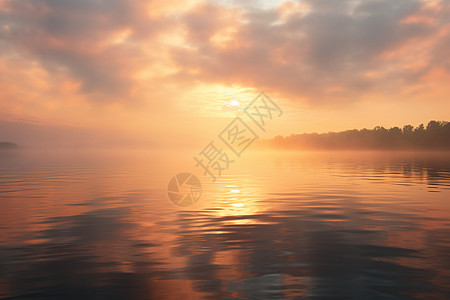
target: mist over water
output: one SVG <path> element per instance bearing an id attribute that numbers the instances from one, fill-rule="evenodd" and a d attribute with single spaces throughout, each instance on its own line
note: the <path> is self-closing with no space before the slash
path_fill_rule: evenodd
<path id="1" fill-rule="evenodd" d="M 193 160 L 194 151 L 53 151 L 42 150 L 0 154 L 0 298 L 13 299 L 272 299 L 296 298 L 319 299 L 447 299 L 450 295 L 450 157 L 448 153 L 378 152 L 297 152 L 247 153 L 215 182 L 204 176 Z M 177 208 L 167 197 L 167 184 L 172 176 L 185 171 L 197 174 L 203 185 L 202 197 L 194 207 Z"/>

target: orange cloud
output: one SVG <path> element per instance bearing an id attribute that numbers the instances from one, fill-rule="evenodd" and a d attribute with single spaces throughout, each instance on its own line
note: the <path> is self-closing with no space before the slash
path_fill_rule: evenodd
<path id="1" fill-rule="evenodd" d="M 198 89 L 210 90 L 217 86 L 235 86 L 253 91 L 262 90 L 298 106 L 306 105 L 311 108 L 346 106 L 373 99 L 373 106 L 382 98 L 403 99 L 408 95 L 422 101 L 427 93 L 435 96 L 431 101 L 442 102 L 448 91 L 450 33 L 449 6 L 448 1 L 391 1 L 307 0 L 300 2 L 287 1 L 271 8 L 246 5 L 229 6 L 208 1 L 153 1 L 146 3 L 136 0 L 101 1 L 49 0 L 22 1 L 2 0 L 0 4 L 0 120 L 26 120 L 46 123 L 103 128 L 114 128 L 158 135 L 179 130 L 176 124 L 165 124 L 175 116 L 183 125 L 191 121 L 180 108 L 179 101 L 187 101 L 192 111 L 209 108 L 207 98 L 198 100 Z M 206 126 L 195 125 L 195 130 Z M 160 134 L 157 127 L 163 127 Z"/>

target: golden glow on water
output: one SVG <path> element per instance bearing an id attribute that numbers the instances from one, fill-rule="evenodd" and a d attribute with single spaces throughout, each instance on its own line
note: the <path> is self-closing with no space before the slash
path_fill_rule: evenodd
<path id="1" fill-rule="evenodd" d="M 275 285 L 277 294 L 289 296 L 311 294 L 314 287 L 326 287 L 325 277 L 339 282 L 340 271 L 356 278 L 368 268 L 382 272 L 377 262 L 384 262 L 384 280 L 407 289 L 409 281 L 396 282 L 390 274 L 411 274 L 437 287 L 443 287 L 448 270 L 440 266 L 446 257 L 440 247 L 447 242 L 450 188 L 448 160 L 428 156 L 411 158 L 400 155 L 316 153 L 252 154 L 242 158 L 239 164 L 215 182 L 200 174 L 203 190 L 202 199 L 193 207 L 178 208 L 169 201 L 166 194 L 167 182 L 178 171 L 197 171 L 178 157 L 172 157 L 173 165 L 165 164 L 171 156 L 162 159 L 163 153 L 131 153 L 111 158 L 106 156 L 77 160 L 56 159 L 52 164 L 16 166 L 1 173 L 0 247 L 26 249 L 30 244 L 38 252 L 46 251 L 53 255 L 51 246 L 63 253 L 51 259 L 77 258 L 83 252 L 90 262 L 89 271 L 100 278 L 106 274 L 133 274 L 151 282 L 156 289 L 147 295 L 180 295 L 186 292 L 196 298 L 220 294 L 238 298 L 247 293 L 262 293 L 264 299 Z M 30 256 L 28 263 L 45 269 L 48 274 L 57 274 Z M 201 288 L 211 280 L 222 283 L 211 290 Z M 429 271 L 440 275 L 435 278 L 427 278 Z M 70 246 L 68 250 L 58 250 L 63 245 Z M 50 275 L 55 285 L 59 277 Z M 350 269 L 335 266 L 350 265 Z M 332 247 L 333 257 L 327 254 Z M 439 295 L 431 290 L 428 295 Z"/>

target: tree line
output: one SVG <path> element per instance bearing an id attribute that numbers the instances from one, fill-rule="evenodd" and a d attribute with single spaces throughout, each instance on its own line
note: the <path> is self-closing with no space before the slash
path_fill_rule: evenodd
<path id="1" fill-rule="evenodd" d="M 282 148 L 317 149 L 403 149 L 407 150 L 412 149 L 426 150 L 429 149 L 450 149 L 450 123 L 443 121 L 430 121 L 427 125 L 421 124 L 416 127 L 410 125 L 406 125 L 402 128 L 394 127 L 387 129 L 381 126 L 377 126 L 372 129 L 350 130 L 339 132 L 332 132 L 320 134 L 316 133 L 294 134 L 285 137 L 278 136 L 269 141 L 269 145 Z"/>

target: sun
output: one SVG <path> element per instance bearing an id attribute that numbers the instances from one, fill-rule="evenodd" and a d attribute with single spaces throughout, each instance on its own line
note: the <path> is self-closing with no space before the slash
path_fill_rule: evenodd
<path id="1" fill-rule="evenodd" d="M 237 100 L 233 100 L 228 104 L 231 106 L 235 107 L 239 106 L 239 102 Z"/>

